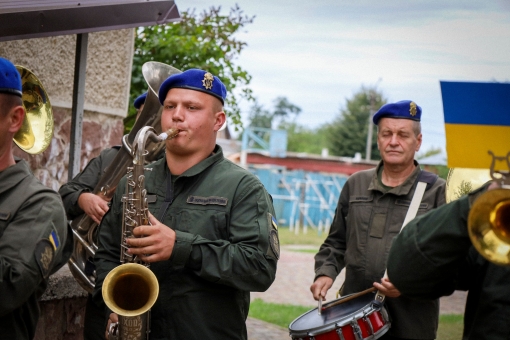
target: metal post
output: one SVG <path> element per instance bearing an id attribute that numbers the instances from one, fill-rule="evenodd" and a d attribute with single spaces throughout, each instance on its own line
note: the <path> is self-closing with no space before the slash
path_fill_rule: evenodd
<path id="1" fill-rule="evenodd" d="M 372 118 L 374 114 L 374 95 L 373 91 L 375 91 L 375 89 L 370 91 L 370 110 L 369 119 L 368 132 L 366 144 L 366 161 L 370 161 L 371 160 L 371 156 L 373 129 L 373 122 Z"/>
<path id="2" fill-rule="evenodd" d="M 68 180 L 70 180 L 78 174 L 80 170 L 82 136 L 85 86 L 86 66 L 86 61 L 88 41 L 88 33 L 77 34 L 76 44 L 75 65 L 72 104 L 71 133 L 70 138 L 69 161 L 68 176 Z"/>

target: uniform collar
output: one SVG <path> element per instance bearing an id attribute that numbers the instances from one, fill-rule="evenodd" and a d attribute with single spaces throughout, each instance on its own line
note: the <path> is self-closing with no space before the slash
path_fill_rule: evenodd
<path id="1" fill-rule="evenodd" d="M 15 164 L 7 168 L 0 172 L 0 194 L 5 192 L 16 186 L 20 182 L 26 177 L 32 175 L 29 167 L 25 160 L 15 157 Z"/>
<path id="2" fill-rule="evenodd" d="M 378 175 L 380 169 L 384 166 L 382 159 L 378 165 L 373 176 L 370 184 L 368 190 L 376 190 L 385 193 L 390 193 L 395 195 L 402 196 L 408 195 L 421 171 L 419 164 L 415 159 L 414 162 L 416 167 L 414 170 L 402 184 L 387 191 L 383 188 L 379 182 Z"/>

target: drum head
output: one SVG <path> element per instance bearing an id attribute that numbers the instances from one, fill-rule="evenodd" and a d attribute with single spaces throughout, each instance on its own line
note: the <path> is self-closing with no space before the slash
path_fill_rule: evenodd
<path id="1" fill-rule="evenodd" d="M 304 332 L 305 336 L 308 331 L 316 331 L 334 329 L 337 322 L 344 320 L 348 320 L 352 319 L 351 315 L 355 314 L 373 301 L 376 293 L 369 293 L 371 294 L 366 294 L 332 307 L 326 308 L 319 316 L 317 308 L 305 313 L 296 319 L 290 324 L 289 329 L 291 332 Z M 334 300 L 327 303 L 332 303 L 345 297 Z"/>

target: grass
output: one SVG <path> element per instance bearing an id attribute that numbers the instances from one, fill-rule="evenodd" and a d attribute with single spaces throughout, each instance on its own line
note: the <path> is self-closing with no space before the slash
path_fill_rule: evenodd
<path id="1" fill-rule="evenodd" d="M 274 324 L 287 329 L 291 322 L 311 309 L 308 307 L 296 305 L 285 304 L 267 303 L 260 299 L 256 299 L 250 303 L 249 317 L 261 320 Z M 463 322 L 463 315 L 449 315 L 440 315 L 437 340 L 458 340 L 462 338 Z"/>
<path id="2" fill-rule="evenodd" d="M 308 245 L 317 246 L 317 251 L 327 236 L 327 234 L 323 232 L 319 236 L 318 232 L 310 228 L 306 234 L 304 234 L 302 228 L 299 233 L 300 234 L 296 234 L 287 227 L 279 227 L 278 232 L 281 245 Z"/>

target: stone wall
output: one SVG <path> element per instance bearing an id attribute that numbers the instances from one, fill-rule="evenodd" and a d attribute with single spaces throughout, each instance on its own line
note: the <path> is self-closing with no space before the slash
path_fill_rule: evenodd
<path id="1" fill-rule="evenodd" d="M 85 166 L 90 159 L 98 155 L 103 149 L 120 143 L 123 132 L 123 119 L 128 112 L 134 38 L 134 29 L 128 29 L 93 33 L 89 34 L 86 74 L 83 131 L 81 158 L 81 169 Z M 31 156 L 16 148 L 15 154 L 29 161 L 34 174 L 46 185 L 56 190 L 64 183 L 68 181 L 67 174 L 69 155 L 70 125 L 74 74 L 76 35 L 0 42 L 0 56 L 7 58 L 15 64 L 28 68 L 38 77 L 48 94 L 53 108 L 55 126 L 52 142 L 46 151 L 39 155 Z"/>
<path id="2" fill-rule="evenodd" d="M 85 89 L 83 132 L 81 156 L 81 169 L 85 167 L 88 162 L 105 148 L 120 144 L 123 131 L 123 119 L 128 112 L 134 38 L 134 29 L 89 33 Z M 27 160 L 34 174 L 46 185 L 55 190 L 68 180 L 68 170 L 72 99 L 74 72 L 76 35 L 69 35 L 56 37 L 0 42 L 0 56 L 7 58 L 15 64 L 28 68 L 38 77 L 49 96 L 52 105 L 54 118 L 54 132 L 51 144 L 46 151 L 39 155 L 28 155 L 15 146 L 15 155 Z M 86 293 L 79 285 L 69 271 L 66 265 L 58 272 L 50 277 L 48 288 L 41 300 L 41 315 L 37 328 L 35 340 L 49 339 L 62 340 L 82 340 L 86 300 Z"/>

